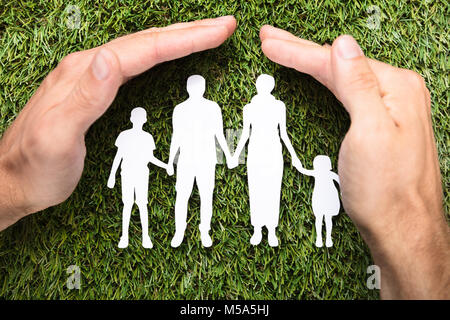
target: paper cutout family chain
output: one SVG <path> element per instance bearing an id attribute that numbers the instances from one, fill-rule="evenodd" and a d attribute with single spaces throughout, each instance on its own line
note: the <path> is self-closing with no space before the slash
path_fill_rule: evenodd
<path id="1" fill-rule="evenodd" d="M 201 201 L 200 212 L 201 220 L 199 228 L 203 247 L 209 247 L 213 244 L 209 233 L 212 214 L 213 189 L 215 184 L 216 148 L 216 138 L 225 155 L 228 167 L 232 169 L 238 165 L 240 155 L 248 140 L 247 169 L 249 189 L 251 223 L 255 229 L 250 241 L 252 245 L 258 245 L 262 239 L 262 226 L 268 228 L 268 244 L 273 247 L 278 246 L 278 241 L 275 231 L 278 226 L 283 165 L 282 148 L 280 137 L 290 153 L 293 165 L 300 173 L 315 177 L 315 183 L 312 199 L 312 207 L 316 220 L 316 246 L 322 247 L 322 222 L 325 217 L 326 235 L 326 246 L 331 248 L 332 216 L 338 215 L 340 207 L 339 196 L 333 181 L 339 182 L 339 177 L 332 170 L 330 158 L 323 155 L 316 156 L 313 162 L 314 169 L 308 170 L 303 167 L 295 152 L 286 132 L 286 113 L 284 103 L 276 99 L 271 93 L 275 85 L 274 77 L 262 73 L 256 80 L 257 95 L 243 109 L 243 128 L 241 136 L 233 156 L 231 154 L 224 136 L 221 110 L 218 104 L 203 97 L 205 89 L 205 79 L 198 75 L 190 76 L 187 81 L 188 99 L 175 107 L 173 114 L 173 134 L 171 142 L 169 160 L 167 165 L 153 156 L 155 145 L 152 135 L 141 129 L 148 119 L 144 108 L 133 108 L 131 115 L 132 128 L 120 133 L 115 143 L 117 150 L 108 181 L 108 188 L 114 188 L 117 169 L 121 166 L 121 180 L 123 207 L 122 235 L 119 244 L 119 248 L 128 247 L 128 231 L 131 212 L 134 201 L 138 205 L 142 229 L 142 245 L 146 248 L 152 248 L 152 243 L 148 233 L 148 218 L 147 205 L 148 199 L 149 162 L 166 170 L 169 175 L 174 174 L 174 162 L 177 154 L 175 219 L 176 231 L 171 243 L 171 247 L 177 247 L 182 243 L 186 227 L 187 207 L 194 183 L 196 181 Z"/>

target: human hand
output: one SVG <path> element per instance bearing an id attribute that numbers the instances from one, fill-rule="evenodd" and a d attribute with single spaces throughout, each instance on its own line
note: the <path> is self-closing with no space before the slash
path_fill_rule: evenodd
<path id="1" fill-rule="evenodd" d="M 153 28 L 119 38 L 97 48 L 71 54 L 64 58 L 55 69 L 46 78 L 0 141 L 0 231 L 27 214 L 41 210 L 64 201 L 72 193 L 80 178 L 83 168 L 86 151 L 84 137 L 91 124 L 103 114 L 113 101 L 119 87 L 126 81 L 159 63 L 185 56 L 191 53 L 216 47 L 225 41 L 234 31 L 237 22 L 232 16 L 172 25 L 164 28 Z"/>
<path id="2" fill-rule="evenodd" d="M 111 175 L 110 175 L 108 179 L 107 186 L 107 187 L 111 189 L 114 188 L 115 184 L 115 176 Z"/>
<path id="3" fill-rule="evenodd" d="M 450 247 L 449 228 L 444 218 L 442 204 L 442 192 L 439 166 L 431 121 L 430 95 L 421 76 L 412 71 L 397 68 L 384 63 L 366 58 L 355 40 L 349 36 L 342 36 L 335 40 L 332 46 L 321 46 L 313 42 L 298 38 L 286 31 L 265 25 L 261 30 L 262 49 L 270 60 L 311 75 L 330 89 L 343 104 L 351 118 L 351 126 L 341 146 L 338 163 L 343 205 L 371 250 L 375 263 L 381 267 L 382 282 L 381 293 L 382 298 L 450 298 L 448 288 L 450 284 Z"/>

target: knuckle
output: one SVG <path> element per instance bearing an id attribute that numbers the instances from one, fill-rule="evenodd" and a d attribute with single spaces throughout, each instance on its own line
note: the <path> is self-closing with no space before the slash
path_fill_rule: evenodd
<path id="1" fill-rule="evenodd" d="M 366 136 L 364 135 L 364 131 L 360 130 L 357 126 L 352 124 L 347 135 L 346 134 L 346 138 L 352 146 L 356 149 L 360 149 L 360 148 L 365 146 L 366 144 Z"/>
<path id="2" fill-rule="evenodd" d="M 427 115 L 431 113 L 431 98 L 430 93 L 426 85 L 424 78 L 418 73 L 412 70 L 402 69 L 403 78 L 409 88 L 413 89 L 414 93 L 414 96 L 418 98 L 415 103 L 419 108 L 423 106 L 427 113 Z"/>
<path id="3" fill-rule="evenodd" d="M 48 74 L 42 83 L 42 87 L 46 90 L 52 88 L 57 82 L 59 78 L 59 74 L 58 69 L 54 69 Z"/>
<path id="4" fill-rule="evenodd" d="M 151 57 L 154 62 L 158 62 L 161 56 L 160 47 L 159 49 L 160 34 L 158 33 L 152 33 L 150 36 L 149 40 L 150 46 L 150 53 Z"/>
<path id="5" fill-rule="evenodd" d="M 354 147 L 354 150 L 364 150 L 373 149 L 374 146 L 373 143 L 379 143 L 387 145 L 391 139 L 394 132 L 392 129 L 393 128 L 389 121 L 382 119 L 375 120 L 370 122 L 369 126 L 366 122 L 353 122 L 350 127 L 347 135 L 351 145 Z"/>
<path id="6" fill-rule="evenodd" d="M 35 120 L 33 124 L 24 132 L 22 140 L 22 145 L 24 152 L 34 157 L 45 157 L 52 149 L 55 145 L 58 140 L 61 136 L 57 131 L 57 121 L 53 118 L 46 116 L 42 116 Z"/>
<path id="7" fill-rule="evenodd" d="M 39 165 L 43 164 L 55 166 L 63 165 L 74 162 L 85 156 L 85 152 L 84 140 L 78 136 L 74 135 L 72 131 L 67 129 L 63 123 L 65 116 L 60 116 L 56 114 L 42 116 L 38 119 L 24 131 L 18 145 L 18 149 L 20 156 L 24 164 L 32 164 Z"/>
<path id="8" fill-rule="evenodd" d="M 62 59 L 59 63 L 57 69 L 62 73 L 69 71 L 75 67 L 83 55 L 83 52 L 79 51 L 81 52 L 74 52 L 69 54 Z"/>
<path id="9" fill-rule="evenodd" d="M 67 161 L 72 162 L 72 159 L 76 158 L 77 154 L 77 149 L 74 143 L 71 140 L 73 139 L 69 139 L 65 141 L 60 141 L 52 147 L 51 152 L 52 157 L 56 159 L 63 159 Z"/>
<path id="10" fill-rule="evenodd" d="M 378 87 L 378 82 L 374 74 L 369 70 L 361 70 L 355 72 L 351 80 L 350 81 L 349 86 L 350 86 L 359 90 L 365 90 L 372 89 Z"/>
<path id="11" fill-rule="evenodd" d="M 42 126 L 42 129 L 36 130 L 32 134 L 28 134 L 23 138 L 23 142 L 22 146 L 24 155 L 28 155 L 29 158 L 39 158 L 43 156 L 45 157 L 46 151 L 51 144 L 48 138 L 48 132 L 46 128 Z"/>
<path id="12" fill-rule="evenodd" d="M 74 98 L 76 104 L 80 109 L 85 110 L 83 109 L 89 110 L 92 105 L 94 105 L 95 101 L 95 97 L 92 93 L 90 89 L 85 82 L 80 82 L 75 86 L 73 94 L 73 100 Z"/>
<path id="13" fill-rule="evenodd" d="M 421 75 L 416 72 L 412 70 L 403 69 L 402 72 L 407 82 L 415 88 L 423 88 L 425 87 L 425 83 L 424 79 Z"/>
<path id="14" fill-rule="evenodd" d="M 55 134 L 56 130 L 52 128 L 51 130 L 45 129 L 37 132 L 24 138 L 24 142 L 22 147 L 23 153 L 27 159 L 31 159 L 39 161 L 43 161 L 47 162 L 51 160 L 72 159 L 76 154 L 76 145 L 65 135 Z"/>
<path id="15" fill-rule="evenodd" d="M 82 143 L 73 137 L 68 137 L 58 143 L 58 147 L 53 149 L 53 155 L 58 159 L 62 159 L 66 163 L 73 163 L 80 159 L 84 158 L 86 154 L 86 150 L 83 143 Z"/>
<path id="16" fill-rule="evenodd" d="M 148 55 L 139 57 L 138 59 L 139 63 L 144 64 L 148 64 L 150 59 L 155 65 L 157 63 L 160 56 L 160 51 L 158 47 L 159 38 L 160 32 L 159 28 L 157 28 L 152 32 L 151 32 L 143 34 L 138 34 L 137 37 L 138 38 L 140 42 L 144 43 L 147 49 Z"/>

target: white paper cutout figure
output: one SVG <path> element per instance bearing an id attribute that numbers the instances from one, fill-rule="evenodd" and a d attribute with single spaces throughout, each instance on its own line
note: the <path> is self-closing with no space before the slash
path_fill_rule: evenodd
<path id="1" fill-rule="evenodd" d="M 147 210 L 148 196 L 148 186 L 149 174 L 148 163 L 150 162 L 162 168 L 167 169 L 167 165 L 154 157 L 153 152 L 155 145 L 152 135 L 142 130 L 142 128 L 147 119 L 146 111 L 142 108 L 134 108 L 131 112 L 131 120 L 133 127 L 120 133 L 115 143 L 118 149 L 113 162 L 112 168 L 107 185 L 109 188 L 113 188 L 115 184 L 115 178 L 117 169 L 121 164 L 121 175 L 123 210 L 122 235 L 118 245 L 120 249 L 128 247 L 128 231 L 132 207 L 135 201 L 138 206 L 142 229 L 142 245 L 146 248 L 152 248 L 153 246 L 148 233 L 148 214 Z"/>
<path id="2" fill-rule="evenodd" d="M 170 154 L 167 171 L 170 176 L 174 173 L 174 160 L 178 150 L 176 192 L 175 217 L 176 231 L 171 243 L 171 247 L 177 247 L 182 243 L 186 227 L 187 209 L 188 201 L 192 192 L 194 181 L 196 181 L 200 195 L 201 206 L 200 210 L 201 222 L 199 227 L 201 235 L 201 240 L 204 247 L 209 247 L 213 244 L 209 233 L 212 214 L 212 204 L 215 181 L 215 167 L 217 162 L 215 138 L 224 152 L 228 164 L 231 157 L 223 132 L 223 126 L 221 110 L 218 104 L 203 97 L 205 89 L 205 79 L 199 75 L 191 75 L 187 81 L 187 90 L 189 94 L 189 98 L 175 107 L 173 114 L 173 134 L 170 149 Z"/>
<path id="3" fill-rule="evenodd" d="M 331 161 L 329 157 L 324 155 L 319 155 L 314 158 L 313 164 L 314 168 L 313 170 L 308 170 L 302 167 L 301 165 L 296 167 L 301 173 L 315 178 L 315 183 L 312 198 L 312 207 L 315 218 L 315 225 L 317 237 L 315 243 L 317 247 L 323 247 L 322 234 L 322 229 L 323 219 L 325 216 L 326 236 L 326 247 L 332 247 L 333 244 L 331 236 L 332 230 L 332 217 L 338 215 L 340 208 L 339 194 L 334 184 L 335 180 L 340 186 L 339 176 L 335 173 L 331 171 L 332 169 Z"/>
<path id="4" fill-rule="evenodd" d="M 233 157 L 231 167 L 237 166 L 239 157 L 248 139 L 247 164 L 250 202 L 251 223 L 254 227 L 254 233 L 250 241 L 252 245 L 258 245 L 262 239 L 262 227 L 266 226 L 268 230 L 268 244 L 273 247 L 278 246 L 278 241 L 275 230 L 278 225 L 280 205 L 281 185 L 284 165 L 280 137 L 289 151 L 294 165 L 301 165 L 291 144 L 286 131 L 286 112 L 284 103 L 276 99 L 271 93 L 275 85 L 275 80 L 271 75 L 262 74 L 256 80 L 257 95 L 252 98 L 251 103 L 244 107 L 243 116 L 244 123 L 241 137 Z"/>

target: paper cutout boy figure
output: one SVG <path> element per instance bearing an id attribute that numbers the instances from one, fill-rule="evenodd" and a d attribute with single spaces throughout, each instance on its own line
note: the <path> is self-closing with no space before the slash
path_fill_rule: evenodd
<path id="1" fill-rule="evenodd" d="M 194 181 L 196 181 L 200 194 L 201 206 L 200 210 L 201 222 L 199 227 L 201 235 L 201 240 L 204 247 L 209 247 L 213 244 L 209 233 L 212 214 L 212 204 L 215 181 L 215 167 L 217 162 L 215 138 L 217 140 L 225 155 L 228 163 L 231 157 L 223 132 L 223 127 L 221 110 L 218 104 L 203 97 L 205 89 L 205 79 L 199 75 L 193 75 L 187 79 L 187 90 L 189 94 L 189 98 L 175 107 L 173 114 L 173 133 L 170 150 L 170 154 L 167 171 L 170 176 L 175 172 L 173 166 L 176 155 L 179 149 L 179 155 L 177 163 L 177 170 L 175 216 L 176 231 L 171 243 L 171 247 L 177 247 L 182 243 L 186 227 L 187 209 L 188 201 L 192 192 Z"/>
<path id="2" fill-rule="evenodd" d="M 331 236 L 332 230 L 332 217 L 338 215 L 340 207 L 339 195 L 334 183 L 335 180 L 340 185 L 339 176 L 330 170 L 332 169 L 330 158 L 324 155 L 317 155 L 313 162 L 314 170 L 308 170 L 303 168 L 301 164 L 296 166 L 300 173 L 316 178 L 312 198 L 312 207 L 315 218 L 315 225 L 317 237 L 315 243 L 317 247 L 323 247 L 322 236 L 322 225 L 323 219 L 325 216 L 326 236 L 326 247 L 332 247 L 333 244 Z"/>
<path id="3" fill-rule="evenodd" d="M 131 112 L 131 120 L 133 127 L 120 133 L 115 143 L 118 149 L 113 162 L 112 168 L 107 185 L 109 188 L 113 188 L 115 184 L 115 178 L 117 169 L 121 164 L 122 200 L 124 205 L 123 210 L 122 235 L 118 245 L 120 249 L 128 247 L 128 231 L 131 212 L 134 201 L 138 205 L 142 229 L 142 245 L 146 248 L 152 248 L 153 246 L 148 233 L 148 214 L 147 210 L 148 196 L 148 186 L 149 174 L 148 163 L 150 162 L 162 168 L 167 169 L 167 165 L 154 157 L 153 152 L 155 145 L 152 135 L 141 129 L 147 120 L 147 115 L 145 109 L 141 108 L 134 108 Z"/>
<path id="4" fill-rule="evenodd" d="M 278 246 L 278 241 L 275 231 L 279 221 L 281 186 L 284 164 L 283 159 L 281 139 L 289 151 L 294 165 L 301 165 L 287 134 L 286 127 L 286 111 L 284 103 L 274 97 L 271 93 L 275 85 L 274 77 L 263 73 L 256 80 L 257 95 L 252 98 L 251 103 L 244 107 L 243 116 L 243 127 L 242 134 L 233 157 L 231 167 L 237 166 L 240 155 L 248 139 L 247 165 L 250 203 L 250 211 L 251 223 L 254 227 L 254 233 L 250 241 L 252 245 L 258 245 L 262 239 L 262 227 L 266 226 L 268 230 L 268 244 L 273 247 Z"/>

